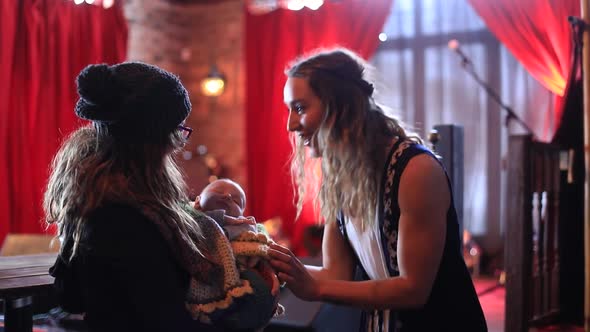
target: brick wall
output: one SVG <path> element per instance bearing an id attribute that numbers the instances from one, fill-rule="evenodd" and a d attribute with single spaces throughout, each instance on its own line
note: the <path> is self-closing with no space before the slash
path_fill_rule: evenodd
<path id="1" fill-rule="evenodd" d="M 191 159 L 178 158 L 188 177 L 188 183 L 193 193 L 198 193 L 207 182 L 207 171 L 202 158 L 197 152 L 197 146 L 202 145 L 206 146 L 209 153 L 217 159 L 224 169 L 224 176 L 232 178 L 247 188 L 245 162 L 244 69 L 242 43 L 243 24 L 242 9 L 243 3 L 238 0 L 227 0 L 212 4 L 195 4 L 189 5 L 171 4 L 162 0 L 126 0 L 125 11 L 129 26 L 128 59 L 143 61 L 157 65 L 178 75 L 190 93 L 193 110 L 186 124 L 195 130 L 184 152 Z M 207 74 L 213 61 L 226 78 L 226 89 L 223 95 L 214 99 L 203 96 L 200 92 L 200 82 Z"/>

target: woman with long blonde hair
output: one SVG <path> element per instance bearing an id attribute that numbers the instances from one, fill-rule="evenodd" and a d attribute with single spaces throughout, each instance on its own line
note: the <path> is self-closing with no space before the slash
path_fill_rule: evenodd
<path id="1" fill-rule="evenodd" d="M 351 51 L 343 48 L 318 52 L 298 60 L 287 71 L 287 81 L 284 87 L 284 98 L 289 114 L 287 127 L 294 137 L 293 175 L 298 189 L 298 208 L 300 212 L 305 196 L 306 182 L 313 178 L 306 174 L 304 166 L 308 157 L 320 158 L 321 176 L 316 199 L 319 206 L 320 216 L 325 222 L 322 250 L 323 264 L 319 267 L 303 265 L 285 246 L 273 245 L 269 254 L 280 278 L 295 295 L 305 300 L 334 302 L 363 308 L 362 331 L 487 331 L 486 323 L 468 271 L 461 255 L 458 223 L 449 183 L 444 170 L 434 154 L 423 146 L 419 137 L 407 131 L 399 121 L 386 115 L 373 96 L 374 88 L 366 74 L 367 64 Z M 362 268 L 364 281 L 353 281 L 355 266 Z"/>

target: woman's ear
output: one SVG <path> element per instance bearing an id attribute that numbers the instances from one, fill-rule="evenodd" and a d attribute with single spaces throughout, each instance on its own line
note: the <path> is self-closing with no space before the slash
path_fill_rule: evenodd
<path id="1" fill-rule="evenodd" d="M 202 210 L 200 202 L 200 196 L 201 195 L 197 196 L 194 202 L 193 207 L 198 210 Z"/>

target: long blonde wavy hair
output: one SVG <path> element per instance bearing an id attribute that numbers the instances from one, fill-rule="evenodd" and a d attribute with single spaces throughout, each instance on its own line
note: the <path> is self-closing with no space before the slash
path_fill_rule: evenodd
<path id="1" fill-rule="evenodd" d="M 121 142 L 112 138 L 106 127 L 96 123 L 76 130 L 67 138 L 54 158 L 48 183 L 44 196 L 44 208 L 47 224 L 58 224 L 58 236 L 67 241 L 73 241 L 70 252 L 63 252 L 65 246 L 62 242 L 62 255 L 71 260 L 77 252 L 82 234 L 82 225 L 94 210 L 106 203 L 119 203 L 139 207 L 145 207 L 162 218 L 168 218 L 176 224 L 182 237 L 193 251 L 203 255 L 200 248 L 204 248 L 201 229 L 185 207 L 189 203 L 183 176 L 174 159 L 174 152 L 185 143 L 179 133 L 175 131 L 169 135 L 168 139 L 161 143 Z"/>
<path id="2" fill-rule="evenodd" d="M 420 137 L 406 130 L 400 121 L 385 114 L 382 106 L 376 103 L 373 98 L 374 89 L 365 70 L 369 68 L 368 64 L 350 50 L 340 49 L 316 51 L 312 55 L 296 61 L 286 71 L 287 77 L 297 77 L 306 79 L 315 95 L 320 99 L 325 110 L 323 121 L 315 134 L 321 151 L 321 170 L 319 179 L 305 169 L 307 158 L 302 139 L 292 133 L 293 154 L 291 160 L 291 172 L 297 191 L 297 217 L 301 212 L 308 188 L 314 188 L 310 181 L 320 184 L 314 201 L 321 218 L 328 222 L 335 221 L 340 210 L 349 217 L 360 218 L 363 226 L 374 221 L 379 191 L 379 187 L 388 148 L 396 137 L 403 140 L 409 139 L 422 144 Z"/>

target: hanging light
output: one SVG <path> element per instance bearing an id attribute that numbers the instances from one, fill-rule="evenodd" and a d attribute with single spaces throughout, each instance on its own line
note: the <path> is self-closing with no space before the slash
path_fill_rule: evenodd
<path id="1" fill-rule="evenodd" d="M 216 97 L 220 95 L 224 92 L 225 84 L 225 78 L 223 74 L 219 71 L 215 65 L 212 65 L 208 75 L 201 82 L 201 91 L 205 96 Z"/>

